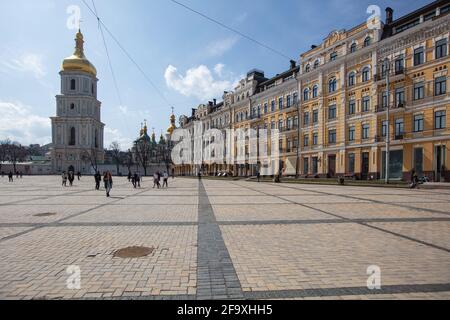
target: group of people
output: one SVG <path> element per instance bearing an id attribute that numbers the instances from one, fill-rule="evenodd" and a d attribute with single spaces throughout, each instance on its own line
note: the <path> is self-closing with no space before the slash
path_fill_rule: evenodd
<path id="1" fill-rule="evenodd" d="M 110 193 L 113 186 L 113 183 L 112 174 L 110 171 L 106 171 L 103 173 L 103 177 L 104 187 L 106 192 L 106 196 L 109 197 L 110 197 Z M 98 170 L 94 176 L 95 182 L 95 189 L 98 190 L 100 189 L 101 179 L 102 181 L 102 176 Z"/>
<path id="2" fill-rule="evenodd" d="M 134 188 L 139 188 L 141 187 L 141 183 L 140 185 L 142 179 L 139 173 L 137 172 L 136 172 L 133 174 L 130 173 L 132 172 L 129 172 L 128 177 L 128 181 L 131 182 Z"/>
<path id="3" fill-rule="evenodd" d="M 9 182 L 14 182 L 14 175 L 12 171 L 11 170 L 8 174 Z M 21 171 L 16 171 L 16 178 L 19 178 L 19 176 L 22 180 L 23 174 Z M 2 170 L 1 174 L 2 178 L 3 178 L 5 174 Z"/>
<path id="4" fill-rule="evenodd" d="M 73 183 L 75 179 L 75 175 L 74 172 L 70 171 L 68 172 L 63 172 L 62 175 L 62 186 L 66 187 L 67 185 L 67 181 L 69 181 L 70 186 L 73 186 Z"/>
<path id="5" fill-rule="evenodd" d="M 67 181 L 69 181 L 70 186 L 73 186 L 73 183 L 75 179 L 75 173 L 72 171 L 68 171 L 70 172 L 63 172 L 62 175 L 62 186 L 67 186 Z M 77 172 L 77 177 L 79 182 L 81 178 L 81 172 Z"/>
<path id="6" fill-rule="evenodd" d="M 157 187 L 158 189 L 163 188 L 168 188 L 168 182 L 169 176 L 167 172 L 165 171 L 162 175 L 160 171 L 156 171 L 153 176 L 153 188 Z M 161 179 L 163 179 L 163 183 L 161 187 Z"/>

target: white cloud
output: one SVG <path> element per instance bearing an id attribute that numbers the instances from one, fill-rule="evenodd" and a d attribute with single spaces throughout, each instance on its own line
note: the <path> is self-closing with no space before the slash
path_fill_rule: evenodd
<path id="1" fill-rule="evenodd" d="M 223 73 L 222 73 L 225 67 L 225 65 L 221 63 L 217 64 L 214 68 L 214 72 L 220 77 L 224 76 L 223 75 Z"/>
<path id="2" fill-rule="evenodd" d="M 125 115 L 128 114 L 128 107 L 126 106 L 118 106 L 119 111 L 123 114 Z"/>
<path id="3" fill-rule="evenodd" d="M 0 139 L 10 138 L 12 141 L 16 141 L 24 145 L 35 144 L 37 143 L 43 145 L 51 142 L 51 122 L 49 118 L 39 116 L 32 114 L 32 108 L 16 101 L 15 102 L 1 101 L 0 99 Z"/>
<path id="4" fill-rule="evenodd" d="M 3 69 L 8 69 L 16 72 L 29 73 L 33 74 L 37 79 L 40 79 L 46 75 L 45 67 L 42 61 L 42 57 L 43 56 L 31 53 L 27 53 L 18 58 L 14 58 L 7 61 L 3 61 L 2 64 Z"/>
<path id="5" fill-rule="evenodd" d="M 232 49 L 237 42 L 238 42 L 238 38 L 236 37 L 230 37 L 228 38 L 227 38 L 215 41 L 207 45 L 206 50 L 207 55 L 211 57 L 214 57 L 221 56 L 226 52 Z"/>
<path id="6" fill-rule="evenodd" d="M 209 99 L 221 97 L 224 91 L 231 90 L 235 81 L 215 79 L 212 72 L 204 65 L 189 69 L 187 71 L 185 76 L 179 74 L 177 68 L 169 64 L 165 72 L 165 78 L 167 86 L 188 97 L 195 97 L 204 101 Z M 216 65 L 215 69 L 217 69 L 222 72 L 223 67 Z"/>
<path id="7" fill-rule="evenodd" d="M 117 129 L 111 128 L 106 126 L 104 130 L 104 147 L 108 149 L 109 149 L 110 146 L 112 142 L 118 142 L 120 146 L 121 150 L 125 151 L 129 149 L 132 145 L 132 140 L 126 137 Z"/>

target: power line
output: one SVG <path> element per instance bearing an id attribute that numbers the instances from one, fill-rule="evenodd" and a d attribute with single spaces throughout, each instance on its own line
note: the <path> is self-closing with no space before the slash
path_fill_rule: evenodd
<path id="1" fill-rule="evenodd" d="M 131 55 L 114 35 L 103 22 L 97 13 L 87 4 L 85 0 L 81 0 L 84 4 L 89 10 L 97 19 L 98 22 L 105 30 L 119 47 L 140 72 L 153 88 L 156 92 L 167 105 L 171 108 L 173 107 L 173 106 L 155 84 Z"/>
<path id="2" fill-rule="evenodd" d="M 174 0 L 169 0 L 172 2 L 208 20 L 228 30 L 233 32 L 246 39 L 278 55 L 289 60 L 293 59 L 289 57 L 276 49 L 273 48 L 237 30 L 229 26 L 225 25 L 225 24 L 198 11 L 178 1 Z"/>
<path id="3" fill-rule="evenodd" d="M 117 80 L 112 63 L 104 33 L 100 21 L 98 21 L 98 27 L 100 31 L 108 61 L 108 63 L 112 77 L 114 85 L 119 102 L 120 106 L 122 107 L 124 106 L 121 94 L 119 88 Z M 130 128 L 127 121 L 126 116 L 124 119 L 128 134 L 131 134 Z M 94 10 L 95 13 L 98 17 L 98 13 L 94 0 L 91 0 Z"/>

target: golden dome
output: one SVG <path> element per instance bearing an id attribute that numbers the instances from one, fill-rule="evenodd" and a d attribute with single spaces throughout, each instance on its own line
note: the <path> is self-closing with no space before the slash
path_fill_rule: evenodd
<path id="1" fill-rule="evenodd" d="M 175 124 L 176 118 L 174 114 L 172 113 L 170 117 L 170 121 L 171 125 L 170 126 L 167 130 L 167 133 L 170 135 L 172 135 L 173 131 L 176 129 L 176 125 Z"/>
<path id="2" fill-rule="evenodd" d="M 94 76 L 98 75 L 95 67 L 89 61 L 84 54 L 84 48 L 83 44 L 84 44 L 83 36 L 80 30 L 77 32 L 75 41 L 76 43 L 75 51 L 73 55 L 64 59 L 62 66 L 62 71 L 79 71 L 88 73 Z"/>

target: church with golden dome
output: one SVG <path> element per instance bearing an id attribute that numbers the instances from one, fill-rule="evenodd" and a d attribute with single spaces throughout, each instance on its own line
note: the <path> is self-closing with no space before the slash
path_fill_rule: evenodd
<path id="1" fill-rule="evenodd" d="M 57 173 L 68 171 L 87 173 L 92 173 L 104 159 L 104 124 L 101 120 L 101 103 L 97 98 L 97 71 L 93 64 L 86 58 L 84 51 L 84 39 L 83 35 L 79 29 L 75 38 L 75 49 L 73 54 L 63 60 L 60 73 L 61 81 L 61 93 L 56 96 L 56 116 L 51 117 L 52 131 L 52 148 L 51 152 L 52 164 L 52 172 Z"/>

